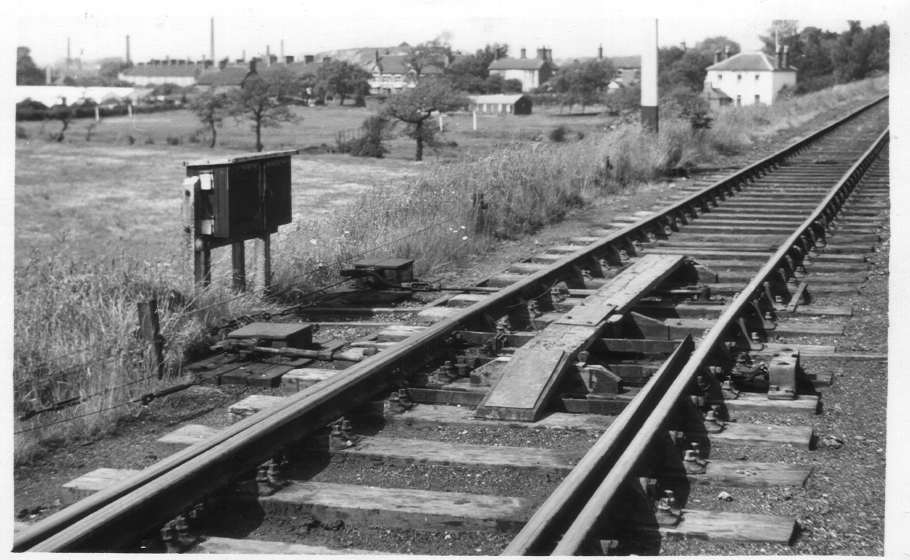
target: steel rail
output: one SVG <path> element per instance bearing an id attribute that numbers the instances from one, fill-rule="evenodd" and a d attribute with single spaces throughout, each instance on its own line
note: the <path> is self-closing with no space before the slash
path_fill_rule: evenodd
<path id="1" fill-rule="evenodd" d="M 431 360 L 445 338 L 463 325 L 504 310 L 515 302 L 536 298 L 547 287 L 562 279 L 574 267 L 586 260 L 612 254 L 622 248 L 634 254 L 634 241 L 673 226 L 675 219 L 685 220 L 685 213 L 695 214 L 695 206 L 706 207 L 741 182 L 761 173 L 763 169 L 793 154 L 818 137 L 885 100 L 884 96 L 854 111 L 843 119 L 793 143 L 783 150 L 723 179 L 652 217 L 641 220 L 565 257 L 549 268 L 494 293 L 489 297 L 405 340 L 399 345 L 379 353 L 345 370 L 345 374 L 305 389 L 277 405 L 238 422 L 208 440 L 193 445 L 164 459 L 126 480 L 91 496 L 41 521 L 14 539 L 13 550 L 58 551 L 112 550 L 125 545 L 176 515 L 218 487 L 267 460 L 282 446 L 315 431 L 352 408 L 385 390 L 400 377 L 402 371 L 419 366 Z"/>
<path id="2" fill-rule="evenodd" d="M 700 342 L 687 363 L 640 430 L 636 434 L 627 448 L 602 480 L 598 487 L 552 550 L 553 555 L 574 555 L 588 549 L 596 532 L 603 529 L 602 522 L 620 489 L 632 475 L 650 445 L 666 426 L 671 412 L 686 395 L 687 389 L 698 372 L 718 345 L 724 342 L 724 334 L 736 320 L 749 310 L 756 298 L 766 297 L 764 285 L 774 276 L 793 248 L 801 246 L 813 236 L 812 231 L 830 222 L 886 142 L 889 133 L 887 128 L 832 188 L 812 213 L 776 251 L 745 288 L 726 308 L 719 319 Z M 553 507 L 546 501 L 531 519 L 548 514 Z M 506 554 L 515 554 L 518 542 L 506 549 Z M 550 499 L 560 498 L 555 492 Z"/>

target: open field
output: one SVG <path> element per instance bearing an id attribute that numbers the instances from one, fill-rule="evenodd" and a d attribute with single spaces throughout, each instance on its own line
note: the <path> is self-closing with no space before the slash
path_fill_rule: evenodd
<path id="1" fill-rule="evenodd" d="M 560 125 L 587 134 L 603 129 L 614 120 L 600 115 L 592 107 L 589 113 L 579 116 L 562 113 L 557 106 L 536 108 L 535 114 L 517 117 L 478 114 L 478 130 L 473 132 L 471 114 L 463 112 L 447 116 L 444 121 L 445 133 L 441 138 L 458 146 L 486 150 L 504 142 L 543 140 L 550 131 Z M 194 149 L 207 150 L 207 139 L 193 145 L 190 141 L 201 125 L 188 109 L 153 113 L 137 114 L 132 122 L 127 116 L 107 117 L 96 124 L 90 119 L 73 120 L 67 132 L 65 144 L 112 144 L 127 145 L 131 136 L 135 142 L 134 147 L 165 144 L 171 138 Z M 366 118 L 378 111 L 378 104 L 371 99 L 365 107 L 328 105 L 315 107 L 291 107 L 299 121 L 295 123 L 287 123 L 277 128 L 264 129 L 263 140 L 266 150 L 290 147 L 304 148 L 325 145 L 335 148 L 337 133 L 358 129 Z M 238 122 L 232 118 L 225 118 L 223 125 L 218 131 L 218 150 L 247 151 L 253 149 L 254 139 L 248 122 Z M 60 131 L 60 121 L 32 121 L 19 123 L 30 139 L 43 140 Z M 413 159 L 414 142 L 407 138 L 395 138 L 390 141 L 388 158 Z M 431 160 L 438 155 L 429 149 L 426 158 Z"/>

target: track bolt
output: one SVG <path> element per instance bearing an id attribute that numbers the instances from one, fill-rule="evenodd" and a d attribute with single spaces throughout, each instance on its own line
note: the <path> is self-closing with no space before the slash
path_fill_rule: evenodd
<path id="1" fill-rule="evenodd" d="M 750 334 L 751 341 L 755 343 L 761 342 L 760 341 L 760 336 L 758 332 L 753 330 Z"/>
<path id="2" fill-rule="evenodd" d="M 439 371 L 438 376 L 441 382 L 445 383 L 449 383 L 455 379 L 456 377 L 455 369 L 451 361 L 445 361 L 441 367 Z"/>
<path id="3" fill-rule="evenodd" d="M 268 462 L 267 471 L 267 476 L 268 484 L 274 488 L 280 487 L 284 485 L 284 481 L 281 476 L 281 471 L 279 461 L 275 459 L 273 459 Z"/>
<path id="4" fill-rule="evenodd" d="M 685 450 L 683 459 L 684 463 L 684 467 L 687 474 L 705 474 L 708 461 L 701 458 L 700 448 L 698 442 L 692 442 L 690 449 Z"/>
<path id="5" fill-rule="evenodd" d="M 463 356 L 457 358 L 455 366 L 456 373 L 459 378 L 469 377 L 469 369 L 470 369 Z"/>
<path id="6" fill-rule="evenodd" d="M 721 384 L 721 389 L 724 399 L 735 399 L 739 397 L 740 391 L 734 388 L 733 384 L 731 379 L 725 379 Z"/>
<path id="7" fill-rule="evenodd" d="M 353 444 L 343 429 L 341 420 L 333 424 L 332 425 L 330 436 L 330 449 L 345 449 L 353 446 Z"/>
<path id="8" fill-rule="evenodd" d="M 178 543 L 182 550 L 185 550 L 195 543 L 197 539 L 190 531 L 190 528 L 184 515 L 179 515 L 174 522 L 174 526 Z"/>
<path id="9" fill-rule="evenodd" d="M 660 499 L 657 505 L 656 517 L 659 525 L 665 525 L 676 526 L 681 520 L 681 513 L 675 509 L 676 503 L 674 492 L 670 489 L 666 489 L 663 496 Z"/>
<path id="10" fill-rule="evenodd" d="M 716 433 L 720 432 L 724 429 L 725 425 L 719 416 L 719 405 L 714 404 L 705 414 L 704 421 L 706 432 L 711 433 Z"/>
<path id="11" fill-rule="evenodd" d="M 165 546 L 167 553 L 177 553 L 181 552 L 173 522 L 168 521 L 160 530 L 161 539 Z"/>

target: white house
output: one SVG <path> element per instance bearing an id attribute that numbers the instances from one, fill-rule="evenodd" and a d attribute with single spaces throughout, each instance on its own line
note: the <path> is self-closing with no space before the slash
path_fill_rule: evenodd
<path id="1" fill-rule="evenodd" d="M 705 95 L 714 106 L 733 104 L 737 105 L 770 104 L 775 102 L 781 89 L 786 86 L 795 87 L 797 69 L 789 65 L 787 48 L 778 49 L 777 56 L 773 58 L 762 52 L 748 53 L 740 53 L 723 59 L 719 53 L 715 53 L 715 63 L 707 68 L 704 86 Z"/>
<path id="2" fill-rule="evenodd" d="M 531 114 L 532 110 L 532 101 L 527 95 L 519 94 L 488 94 L 486 95 L 472 95 L 468 96 L 470 103 L 469 110 L 482 113 L 503 114 L 524 115 Z"/>
<path id="3" fill-rule="evenodd" d="M 489 67 L 489 74 L 502 76 L 504 80 L 517 79 L 522 83 L 522 91 L 527 92 L 539 87 L 551 77 L 555 70 L 555 66 L 553 62 L 551 49 L 545 48 L 538 49 L 536 58 L 530 59 L 526 57 L 526 50 L 521 48 L 521 58 L 501 58 L 493 61 Z"/>

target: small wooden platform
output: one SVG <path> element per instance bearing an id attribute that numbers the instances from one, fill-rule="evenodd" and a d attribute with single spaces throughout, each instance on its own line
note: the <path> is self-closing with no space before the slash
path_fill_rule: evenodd
<path id="1" fill-rule="evenodd" d="M 267 514 L 280 516 L 284 513 L 297 516 L 306 511 L 322 523 L 330 523 L 339 519 L 356 526 L 415 529 L 429 531 L 452 529 L 463 530 L 518 530 L 529 516 L 533 503 L 525 498 L 450 492 L 442 492 L 402 488 L 388 488 L 316 482 L 294 482 L 270 496 L 259 497 L 259 504 Z"/>
<path id="2" fill-rule="evenodd" d="M 268 341 L 272 346 L 281 347 L 305 348 L 312 345 L 312 325 L 308 323 L 278 323 L 254 322 L 229 333 L 227 337 L 245 339 L 250 338 Z"/>
<path id="3" fill-rule="evenodd" d="M 598 339 L 608 317 L 614 313 L 621 313 L 683 265 L 685 258 L 679 255 L 646 255 L 607 282 L 604 286 L 542 331 L 538 337 L 517 350 L 499 380 L 476 411 L 477 417 L 532 421 L 539 418 L 563 374 L 567 371 L 578 352 L 585 349 Z"/>

